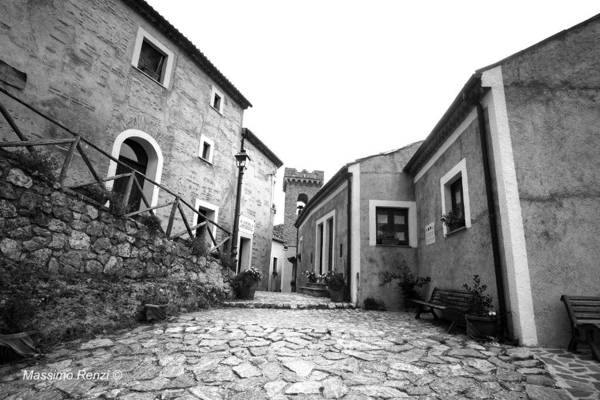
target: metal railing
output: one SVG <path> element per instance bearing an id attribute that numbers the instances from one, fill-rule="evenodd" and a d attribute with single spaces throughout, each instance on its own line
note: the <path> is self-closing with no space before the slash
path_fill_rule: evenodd
<path id="1" fill-rule="evenodd" d="M 0 92 L 73 136 L 72 138 L 50 139 L 28 140 L 0 100 L 0 112 L 20 141 L 0 142 L 0 148 L 17 147 L 25 147 L 33 157 L 40 157 L 33 147 L 42 146 L 69 145 L 68 149 L 57 180 L 63 190 L 75 190 L 89 185 L 100 184 L 105 188 L 105 182 L 123 178 L 128 178 L 122 197 L 120 210 L 125 210 L 121 213 L 121 217 L 132 217 L 147 212 L 156 216 L 155 210 L 166 207 L 171 207 L 166 229 L 162 231 L 171 239 L 182 237 L 187 233 L 192 240 L 195 236 L 193 231 L 208 224 L 219 228 L 224 237 L 219 243 L 210 228 L 206 230 L 212 243 L 212 251 L 220 248 L 231 239 L 231 233 L 217 223 L 195 208 L 178 194 L 109 154 L 93 143 L 74 132 L 59 122 L 16 97 L 0 86 Z M 131 171 L 104 178 L 100 177 L 81 144 L 83 143 L 88 146 L 106 158 Z M 69 186 L 65 186 L 65 181 L 74 156 L 78 152 L 90 173 L 95 181 Z M 161 189 L 174 198 L 170 201 L 159 205 L 152 206 L 148 200 L 140 183 L 140 177 L 143 182 L 147 182 Z M 135 211 L 127 212 L 128 205 L 134 185 L 136 186 L 145 207 Z M 186 216 L 184 206 L 202 218 L 202 222 L 191 226 Z M 183 231 L 173 234 L 173 227 L 178 212 L 185 227 Z"/>

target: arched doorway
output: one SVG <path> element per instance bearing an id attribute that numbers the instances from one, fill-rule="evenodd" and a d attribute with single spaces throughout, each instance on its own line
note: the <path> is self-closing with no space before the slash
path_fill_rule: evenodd
<path id="1" fill-rule="evenodd" d="M 148 155 L 142 145 L 131 138 L 127 138 L 121 145 L 120 151 L 118 159 L 126 165 L 117 164 L 116 175 L 127 173 L 132 169 L 141 173 L 135 176 L 143 189 L 145 179 L 141 176 L 146 174 L 148 167 Z M 133 211 L 139 209 L 142 201 L 142 193 L 135 183 L 131 190 L 127 207 L 127 211 Z M 128 185 L 129 177 L 124 177 L 115 180 L 113 191 L 123 196 Z"/>
<path id="2" fill-rule="evenodd" d="M 162 153 L 156 140 L 146 133 L 135 129 L 131 129 L 125 131 L 118 135 L 114 142 L 111 155 L 118 160 L 156 182 L 160 184 L 162 175 L 163 159 Z M 128 205 L 131 210 L 138 210 L 143 204 L 141 201 L 143 191 L 146 198 L 152 206 L 156 206 L 158 202 L 159 187 L 148 181 L 142 178 L 138 174 L 138 181 L 143 190 L 141 193 L 135 184 L 132 190 Z M 127 185 L 128 178 L 122 178 L 108 182 L 107 189 L 120 193 L 124 193 Z M 107 177 L 130 172 L 130 169 L 111 160 L 109 165 Z"/>

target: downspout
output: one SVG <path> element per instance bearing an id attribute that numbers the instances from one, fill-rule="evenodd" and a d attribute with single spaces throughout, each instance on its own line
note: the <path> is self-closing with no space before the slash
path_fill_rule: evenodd
<path id="1" fill-rule="evenodd" d="M 345 295 L 346 300 L 351 301 L 351 261 L 352 263 L 351 253 L 352 245 L 351 247 L 352 219 L 352 174 L 349 172 L 347 172 L 347 236 L 347 249 L 346 272 L 346 283 L 347 289 Z"/>
<path id="2" fill-rule="evenodd" d="M 507 339 L 508 335 L 506 319 L 507 319 L 506 304 L 506 295 L 504 287 L 504 280 L 503 271 L 500 254 L 500 246 L 498 234 L 498 227 L 496 213 L 496 205 L 492 185 L 492 181 L 490 165 L 490 158 L 488 148 L 488 136 L 483 107 L 481 103 L 481 94 L 476 99 L 475 104 L 477 111 L 481 148 L 487 204 L 493 256 L 496 284 L 496 288 L 498 295 L 499 310 L 500 330 L 500 339 Z"/>

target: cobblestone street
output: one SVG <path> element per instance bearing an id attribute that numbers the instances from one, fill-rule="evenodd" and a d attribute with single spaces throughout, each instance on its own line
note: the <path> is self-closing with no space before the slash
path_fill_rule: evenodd
<path id="1" fill-rule="evenodd" d="M 381 398 L 454 399 L 464 398 L 481 399 L 569 399 L 568 393 L 554 388 L 555 380 L 548 374 L 544 364 L 533 357 L 529 349 L 507 347 L 494 344 L 480 345 L 461 335 L 447 335 L 443 329 L 425 321 L 416 321 L 411 313 L 369 312 L 357 310 L 281 310 L 225 308 L 183 315 L 168 323 L 142 327 L 118 334 L 102 336 L 90 341 L 74 342 L 56 349 L 35 366 L 19 365 L 0 369 L 2 399 L 118 398 L 123 399 L 255 399 L 318 398 L 377 399 Z M 68 371 L 77 376 L 79 371 L 108 373 L 107 379 L 24 380 L 23 369 L 35 372 Z"/>

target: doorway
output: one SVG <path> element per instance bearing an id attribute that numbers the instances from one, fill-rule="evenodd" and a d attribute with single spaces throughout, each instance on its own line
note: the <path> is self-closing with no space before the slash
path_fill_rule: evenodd
<path id="1" fill-rule="evenodd" d="M 148 155 L 142 146 L 133 139 L 129 138 L 122 143 L 118 159 L 125 165 L 117 164 L 116 175 L 130 173 L 132 169 L 139 172 L 135 177 L 142 188 L 144 185 L 144 180 L 143 176 L 146 174 L 148 165 Z M 139 210 L 142 198 L 142 193 L 137 185 L 133 184 L 131 190 L 127 207 L 127 212 Z M 113 188 L 113 192 L 118 194 L 124 196 L 130 177 L 124 177 L 116 179 Z"/>
<path id="2" fill-rule="evenodd" d="M 238 265 L 237 271 L 238 273 L 250 267 L 251 253 L 252 252 L 251 239 L 240 235 L 237 258 L 238 258 Z"/>

